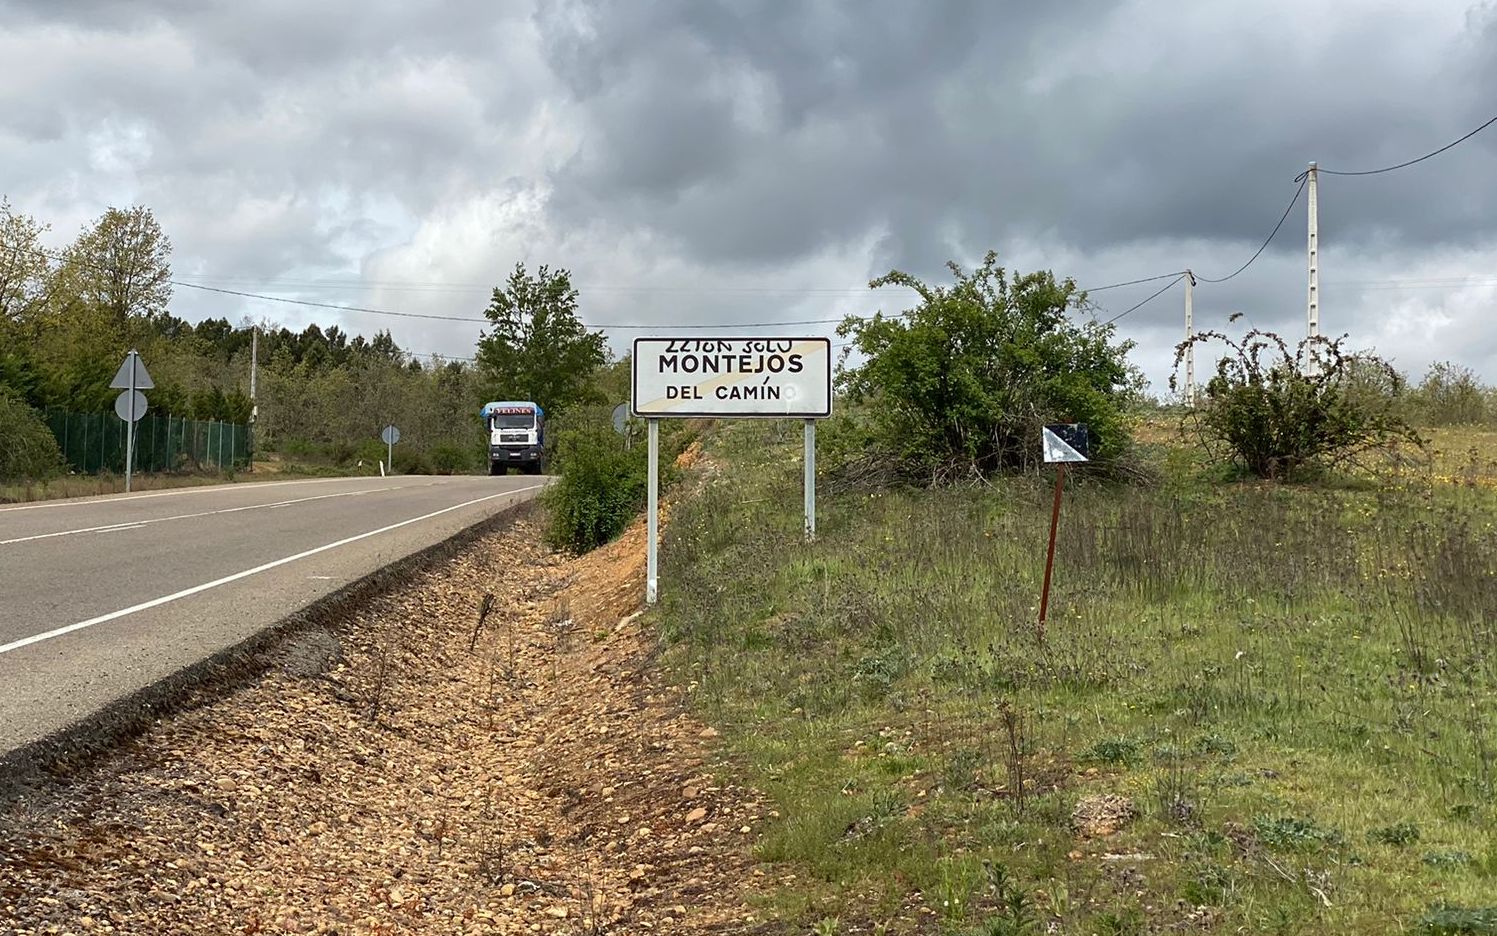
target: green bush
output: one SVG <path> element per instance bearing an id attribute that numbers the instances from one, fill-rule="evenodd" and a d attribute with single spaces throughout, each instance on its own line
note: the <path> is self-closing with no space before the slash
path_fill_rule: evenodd
<path id="1" fill-rule="evenodd" d="M 402 450 L 400 446 L 396 444 L 393 456 L 394 473 L 406 475 L 428 475 L 433 473 L 432 461 L 425 452 L 418 449 L 408 448 Z"/>
<path id="2" fill-rule="evenodd" d="M 1135 401 L 1139 379 L 1126 362 L 1129 342 L 1113 343 L 1113 327 L 1071 315 L 1086 299 L 1071 279 L 1060 281 L 1049 271 L 1010 276 L 989 251 L 982 266 L 970 274 L 949 263 L 956 280 L 951 287 L 933 287 L 896 271 L 873 281 L 870 286 L 903 285 L 917 292 L 921 302 L 903 315 L 850 318 L 838 329 L 867 360 L 839 374 L 839 385 L 851 404 L 864 404 L 878 451 L 869 456 L 900 468 L 912 480 L 931 482 L 1037 467 L 1041 460 L 1040 432 L 1044 423 L 1081 422 L 1090 425 L 1094 462 L 1115 465 L 1130 446 L 1127 413 Z"/>
<path id="3" fill-rule="evenodd" d="M 548 541 L 555 548 L 581 553 L 607 543 L 623 531 L 646 502 L 648 465 L 644 445 L 626 449 L 623 439 L 606 424 L 589 423 L 557 432 L 555 439 L 555 463 L 553 470 L 559 477 L 545 492 L 544 501 L 549 513 Z"/>
<path id="4" fill-rule="evenodd" d="M 565 423 L 548 426 L 549 471 L 556 479 L 542 496 L 549 515 L 548 542 L 555 548 L 582 554 L 619 536 L 646 504 L 648 472 L 647 448 L 642 432 L 629 443 L 612 428 L 609 408 L 583 408 L 568 414 Z M 659 445 L 661 494 L 665 493 L 680 476 L 674 461 L 696 436 L 697 430 L 685 420 L 661 420 Z"/>
<path id="5" fill-rule="evenodd" d="M 1469 368 L 1446 362 L 1433 364 L 1414 393 L 1416 411 L 1421 422 L 1427 425 L 1442 426 L 1479 424 L 1497 416 L 1497 412 L 1489 412 L 1489 392 Z"/>
<path id="6" fill-rule="evenodd" d="M 62 455 L 55 437 L 37 411 L 21 402 L 0 393 L 0 480 L 44 480 L 60 473 L 63 466 Z"/>
<path id="7" fill-rule="evenodd" d="M 431 465 L 436 474 L 443 475 L 472 472 L 477 468 L 481 449 L 478 445 L 466 446 L 450 443 L 443 443 L 433 446 L 430 453 Z"/>
<path id="8" fill-rule="evenodd" d="M 1177 369 L 1191 345 L 1219 342 L 1227 347 L 1196 404 L 1185 417 L 1187 428 L 1194 429 L 1206 451 L 1219 463 L 1230 464 L 1264 479 L 1290 479 L 1303 469 L 1336 467 L 1396 441 L 1423 444 L 1402 414 L 1402 380 L 1391 366 L 1373 355 L 1344 353 L 1341 339 L 1307 338 L 1292 349 L 1279 335 L 1254 328 L 1236 342 L 1220 332 L 1203 332 L 1177 346 Z"/>

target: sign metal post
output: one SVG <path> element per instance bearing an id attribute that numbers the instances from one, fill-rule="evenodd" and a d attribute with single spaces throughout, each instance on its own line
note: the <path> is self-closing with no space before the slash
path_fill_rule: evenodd
<path id="1" fill-rule="evenodd" d="M 392 424 L 386 426 L 382 431 L 381 436 L 382 440 L 387 444 L 387 453 L 389 472 L 393 476 L 393 445 L 399 441 L 400 437 L 400 433 L 397 427 Z"/>
<path id="2" fill-rule="evenodd" d="M 1066 464 L 1088 462 L 1089 448 L 1089 437 L 1087 427 L 1083 424 L 1043 426 L 1042 431 L 1042 440 L 1044 463 L 1057 465 L 1056 485 L 1053 498 L 1052 515 L 1039 611 L 1037 633 L 1040 640 L 1044 640 L 1056 542 L 1063 490 Z"/>
<path id="3" fill-rule="evenodd" d="M 647 547 L 647 570 L 646 603 L 652 605 L 658 601 L 658 504 L 659 482 L 658 466 L 659 450 L 659 419 L 650 417 L 647 421 L 648 442 Z"/>
<path id="4" fill-rule="evenodd" d="M 136 424 L 146 413 L 148 406 L 143 390 L 154 389 L 154 383 L 145 368 L 137 351 L 131 349 L 110 384 L 111 389 L 123 389 L 115 404 L 116 413 L 126 424 L 125 492 L 130 492 L 132 488 L 133 462 Z"/>

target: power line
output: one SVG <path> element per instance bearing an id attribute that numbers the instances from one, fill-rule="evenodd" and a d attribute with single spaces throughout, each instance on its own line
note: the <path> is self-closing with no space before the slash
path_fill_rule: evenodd
<path id="1" fill-rule="evenodd" d="M 173 285 L 239 297 L 348 312 L 423 319 L 490 324 L 488 318 L 407 312 L 343 305 L 267 295 L 183 282 L 172 280 Z M 606 330 L 688 330 L 742 328 L 762 328 L 792 326 L 841 324 L 845 317 L 823 319 L 696 324 L 634 323 L 600 323 L 586 326 Z M 909 313 L 892 313 L 899 317 Z"/>
<path id="2" fill-rule="evenodd" d="M 1343 176 L 1363 176 L 1374 175 L 1393 171 L 1417 164 L 1449 150 L 1471 138 L 1497 122 L 1497 116 L 1493 116 L 1484 123 L 1452 142 L 1440 148 L 1413 159 L 1397 164 L 1376 169 L 1355 171 L 1334 170 L 1316 166 L 1318 171 L 1325 174 Z"/>
<path id="3" fill-rule="evenodd" d="M 1308 180 L 1302 177 L 1297 180 L 1300 184 L 1278 222 L 1260 247 L 1245 263 L 1230 274 L 1221 278 L 1212 278 L 1197 276 L 1197 281 L 1216 284 L 1231 280 L 1248 268 L 1267 248 L 1282 227 L 1306 186 Z"/>
<path id="4" fill-rule="evenodd" d="M 1104 321 L 1104 325 L 1110 324 L 1135 311 L 1167 291 L 1182 280 L 1188 274 L 1182 273 L 1163 287 L 1140 302 L 1120 313 Z"/>
<path id="5" fill-rule="evenodd" d="M 1174 271 L 1172 272 L 1149 277 L 1084 289 L 1081 291 L 1089 294 L 1127 286 L 1142 284 L 1183 275 L 1184 271 Z"/>

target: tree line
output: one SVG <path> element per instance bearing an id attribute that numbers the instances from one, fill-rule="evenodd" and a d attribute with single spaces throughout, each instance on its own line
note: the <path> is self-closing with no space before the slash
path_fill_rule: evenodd
<path id="1" fill-rule="evenodd" d="M 577 314 L 578 297 L 566 270 L 515 268 L 484 310 L 491 324 L 476 342 L 476 363 L 412 356 L 383 329 L 369 337 L 311 324 L 299 332 L 268 322 L 212 317 L 194 323 L 172 314 L 171 241 L 147 207 L 109 208 L 58 252 L 43 246 L 47 227 L 0 198 L 0 399 L 12 415 L 55 408 L 81 413 L 109 412 L 117 392 L 108 386 L 127 350 L 139 350 L 157 386 L 148 394 L 153 412 L 184 418 L 248 423 L 256 407 L 255 447 L 296 460 L 348 465 L 362 458 L 371 463 L 383 452 L 377 439 L 382 426 L 393 423 L 402 429 L 398 468 L 409 471 L 476 471 L 487 456 L 477 409 L 489 399 L 534 399 L 554 415 L 612 401 L 625 387 L 601 333 L 583 328 Z M 252 345 L 258 327 L 257 400 L 249 397 Z M 8 475 L 35 471 L 35 459 Z"/>

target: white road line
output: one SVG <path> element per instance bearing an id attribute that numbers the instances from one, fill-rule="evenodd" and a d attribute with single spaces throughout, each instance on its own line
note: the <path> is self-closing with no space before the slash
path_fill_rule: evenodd
<path id="1" fill-rule="evenodd" d="M 331 478 L 303 479 L 272 482 L 251 482 L 205 485 L 123 496 L 108 495 L 78 498 L 61 499 L 30 504 L 0 507 L 0 513 L 16 511 L 107 504 L 161 497 L 229 491 L 252 491 L 260 489 L 290 485 L 315 484 L 358 481 L 384 481 L 390 479 L 373 476 L 350 476 Z"/>
<path id="2" fill-rule="evenodd" d="M 423 515 L 349 537 L 173 593 L 83 621 L 0 645 L 0 655 L 60 636 L 167 604 L 197 594 L 333 549 L 501 497 L 505 497 L 544 487 L 539 484 L 493 494 L 451 506 Z"/>
<path id="3" fill-rule="evenodd" d="M 140 528 L 151 524 L 262 509 L 272 509 L 307 502 L 334 498 L 358 496 L 399 489 L 396 485 L 381 488 L 312 496 L 267 504 L 258 504 L 218 509 L 187 514 L 110 524 L 80 529 L 50 532 L 0 541 L 0 546 L 80 534 L 116 532 Z"/>

